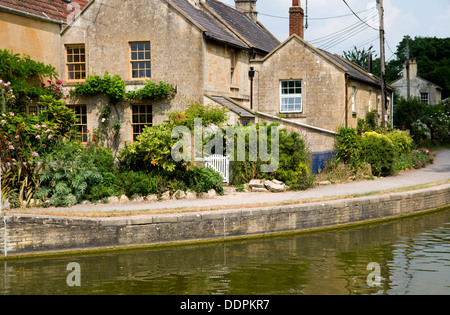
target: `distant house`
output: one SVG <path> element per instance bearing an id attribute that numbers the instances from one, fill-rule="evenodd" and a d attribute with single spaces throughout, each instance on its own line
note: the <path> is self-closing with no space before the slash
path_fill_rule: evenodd
<path id="1" fill-rule="evenodd" d="M 418 67 L 416 59 L 411 59 L 413 60 L 409 60 L 409 83 L 410 97 L 418 97 L 427 104 L 436 104 L 440 102 L 442 97 L 442 88 L 435 84 L 418 76 Z M 403 68 L 403 76 L 395 81 L 391 84 L 395 89 L 396 93 L 401 97 L 408 99 L 408 84 L 407 69 L 408 61 L 405 61 Z"/>
<path id="2" fill-rule="evenodd" d="M 356 126 L 358 118 L 364 118 L 369 111 L 377 111 L 381 120 L 381 103 L 380 80 L 361 68 L 335 55 L 315 48 L 303 39 L 303 11 L 298 0 L 294 0 L 290 9 L 290 37 L 281 43 L 258 20 L 256 0 L 235 0 L 235 9 L 216 0 L 104 0 L 76 1 L 81 9 L 70 24 L 65 21 L 73 11 L 67 10 L 67 1 L 59 0 L 34 2 L 32 14 L 27 1 L 0 0 L 0 23 L 19 24 L 14 21 L 25 19 L 22 24 L 31 23 L 17 43 L 8 31 L 9 45 L 0 44 L 17 52 L 28 52 L 31 56 L 56 66 L 66 86 L 72 87 L 94 74 L 102 75 L 106 72 L 120 75 L 126 83 L 127 91 L 143 86 L 148 79 L 154 82 L 164 81 L 177 87 L 177 94 L 173 99 L 154 102 L 121 103 L 116 106 L 111 121 L 119 119 L 122 125 L 120 139 L 122 144 L 134 141 L 144 126 L 162 123 L 168 111 L 185 109 L 188 100 L 221 105 L 230 110 L 230 123 L 245 123 L 278 121 L 284 126 L 304 133 L 312 150 L 316 155 L 334 150 L 334 140 L 338 126 Z M 107 100 L 101 96 L 67 100 L 82 118 L 80 129 L 83 133 L 99 126 L 98 113 Z M 33 41 L 33 34 L 42 28 L 40 22 L 46 22 L 53 31 L 46 35 L 53 40 L 33 51 L 25 49 L 28 41 Z M 387 120 L 391 121 L 392 89 L 388 86 L 387 99 Z M 54 4 L 55 15 L 60 17 L 50 17 L 50 4 Z"/>

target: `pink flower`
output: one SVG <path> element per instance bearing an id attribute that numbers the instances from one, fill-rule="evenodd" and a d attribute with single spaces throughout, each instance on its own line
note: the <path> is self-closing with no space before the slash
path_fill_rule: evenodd
<path id="1" fill-rule="evenodd" d="M 48 126 L 44 124 L 43 123 L 42 127 L 45 128 Z"/>
<path id="2" fill-rule="evenodd" d="M 52 139 L 52 137 L 54 136 L 50 135 L 49 134 L 48 139 Z"/>
<path id="3" fill-rule="evenodd" d="M 45 87 L 45 85 L 47 84 L 43 83 L 42 82 L 41 87 Z"/>
<path id="4" fill-rule="evenodd" d="M 2 114 L 3 117 L 6 117 L 6 114 Z"/>
<path id="5" fill-rule="evenodd" d="M 34 127 L 37 129 L 41 128 L 40 127 L 39 123 L 38 125 L 37 123 Z"/>
<path id="6" fill-rule="evenodd" d="M 19 139 L 20 137 L 21 136 L 17 135 L 16 134 L 15 139 Z"/>
<path id="7" fill-rule="evenodd" d="M 9 147 L 9 150 L 13 151 L 15 149 L 11 144 Z"/>
<path id="8" fill-rule="evenodd" d="M 57 85 L 61 85 L 64 83 L 62 81 L 58 79 L 56 82 Z"/>
<path id="9" fill-rule="evenodd" d="M 35 138 L 39 140 L 41 139 L 40 135 L 37 135 Z"/>
<path id="10" fill-rule="evenodd" d="M 103 123 L 107 120 L 104 118 L 100 121 Z"/>
<path id="11" fill-rule="evenodd" d="M 33 152 L 32 155 L 34 157 L 36 157 L 40 155 L 36 152 Z"/>
<path id="12" fill-rule="evenodd" d="M 60 88 L 58 87 L 56 87 L 56 91 L 59 92 L 60 90 Z"/>
<path id="13" fill-rule="evenodd" d="M 16 115 L 12 112 L 10 112 L 10 116 L 13 117 Z"/>
<path id="14" fill-rule="evenodd" d="M 47 82 L 51 84 L 53 82 L 51 80 L 47 80 Z"/>
<path id="15" fill-rule="evenodd" d="M 7 124 L 6 123 L 6 121 L 5 120 L 1 120 L 0 124 L 1 123 L 3 125 Z"/>
<path id="16" fill-rule="evenodd" d="M 44 132 L 47 133 L 52 132 L 50 131 L 52 130 L 48 129 Z"/>

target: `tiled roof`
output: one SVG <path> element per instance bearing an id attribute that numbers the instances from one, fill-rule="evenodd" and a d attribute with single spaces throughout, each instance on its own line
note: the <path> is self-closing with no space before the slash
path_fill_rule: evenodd
<path id="1" fill-rule="evenodd" d="M 186 0 L 171 0 L 174 4 L 194 21 L 206 30 L 206 37 L 222 42 L 226 43 L 242 48 L 249 48 L 249 46 L 241 40 L 229 30 L 224 26 L 219 23 L 214 17 L 206 13 L 204 10 L 198 9 L 193 6 Z"/>
<path id="2" fill-rule="evenodd" d="M 350 78 L 363 82 L 373 85 L 380 86 L 381 82 L 381 79 L 368 72 L 364 69 L 353 63 L 345 60 L 343 58 L 323 50 L 319 50 L 325 54 L 331 59 L 342 66 L 348 70 L 348 74 Z M 387 86 L 386 86 L 388 90 L 393 90 L 388 84 Z"/>
<path id="3" fill-rule="evenodd" d="M 35 16 L 52 20 L 59 22 L 65 23 L 69 14 L 73 12 L 73 9 L 68 11 L 68 1 L 58 0 L 0 0 L 0 7 L 3 7 L 28 14 L 36 15 Z M 71 3 L 75 2 L 79 4 L 81 10 L 88 4 L 89 0 L 72 0 Z"/>
<path id="4" fill-rule="evenodd" d="M 256 24 L 251 18 L 239 11 L 219 1 L 213 0 L 206 0 L 206 5 L 216 12 L 222 19 L 242 36 L 252 47 L 262 51 L 268 53 L 275 49 L 281 43 Z"/>
<path id="5" fill-rule="evenodd" d="M 228 98 L 221 96 L 207 96 L 212 99 L 218 103 L 226 107 L 235 113 L 239 115 L 240 118 L 255 118 L 255 115 L 248 109 L 240 105 Z"/>
<path id="6" fill-rule="evenodd" d="M 201 26 L 206 30 L 205 37 L 215 40 L 239 47 L 244 48 L 253 48 L 268 53 L 277 47 L 280 43 L 271 35 L 246 15 L 227 5 L 215 0 L 206 0 L 204 5 L 221 18 L 228 26 L 226 26 L 212 14 L 207 12 L 209 10 L 195 8 L 186 0 L 172 0 L 172 2 L 190 18 Z M 239 35 L 237 37 L 233 32 Z M 232 32 L 228 27 L 232 28 Z"/>

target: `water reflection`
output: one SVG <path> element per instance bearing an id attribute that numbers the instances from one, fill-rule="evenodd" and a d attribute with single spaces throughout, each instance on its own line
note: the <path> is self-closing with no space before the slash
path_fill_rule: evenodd
<path id="1" fill-rule="evenodd" d="M 439 213 L 382 224 L 338 231 L 291 237 L 199 246 L 134 251 L 91 256 L 20 260 L 0 263 L 0 291 L 4 294 L 114 294 L 221 295 L 262 294 L 266 295 L 319 294 L 351 295 L 356 294 L 450 294 L 450 209 Z M 69 273 L 66 268 L 70 262 L 80 263 L 81 287 L 69 287 L 65 281 Z M 376 261 L 381 267 L 381 287 L 371 287 L 366 280 L 370 272 L 366 265 Z"/>

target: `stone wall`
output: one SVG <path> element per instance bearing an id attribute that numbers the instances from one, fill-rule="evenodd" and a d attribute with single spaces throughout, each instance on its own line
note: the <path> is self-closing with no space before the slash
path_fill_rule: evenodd
<path id="1" fill-rule="evenodd" d="M 55 67 L 58 73 L 60 69 L 59 64 L 59 55 L 54 53 L 59 49 L 61 41 L 59 36 L 60 32 L 60 25 L 56 23 L 48 22 L 21 16 L 0 11 L 0 48 L 5 49 L 12 50 L 14 54 L 29 55 L 34 60 Z"/>
<path id="2" fill-rule="evenodd" d="M 401 216 L 450 206 L 450 184 L 420 190 L 317 203 L 221 211 L 214 211 L 161 215 L 135 216 L 119 218 L 76 218 L 26 215 L 8 215 L 6 219 L 8 255 L 32 254 L 56 251 L 67 251 L 104 248 L 121 248 L 152 245 L 158 244 L 231 239 L 235 238 L 293 232 L 341 226 Z M 4 252 L 4 227 L 1 219 L 0 226 L 0 250 Z"/>

